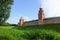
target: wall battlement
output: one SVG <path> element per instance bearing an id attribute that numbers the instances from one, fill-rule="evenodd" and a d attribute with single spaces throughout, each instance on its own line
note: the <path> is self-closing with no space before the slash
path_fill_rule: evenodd
<path id="1" fill-rule="evenodd" d="M 45 18 L 44 12 L 42 8 L 40 8 L 38 14 L 38 19 L 36 20 L 28 21 L 24 21 L 24 19 L 22 17 L 19 21 L 19 26 L 27 26 L 36 25 L 47 24 L 56 23 L 60 23 L 60 17 L 55 17 L 49 18 Z"/>

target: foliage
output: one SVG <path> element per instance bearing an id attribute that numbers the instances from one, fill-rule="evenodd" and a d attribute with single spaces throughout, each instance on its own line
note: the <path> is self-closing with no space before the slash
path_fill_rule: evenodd
<path id="1" fill-rule="evenodd" d="M 30 26 L 31 27 L 27 26 L 26 27 L 24 26 L 22 27 L 18 26 L 20 27 L 16 26 L 0 26 L 0 40 L 60 40 L 60 31 L 58 31 L 59 29 L 60 24 L 50 24 L 46 25 L 42 25 Z M 55 28 L 54 29 L 54 27 L 55 27 Z"/>
<path id="2" fill-rule="evenodd" d="M 0 0 L 0 25 L 1 25 L 9 18 L 11 9 L 11 5 L 13 4 L 13 0 Z"/>
<path id="3" fill-rule="evenodd" d="M 46 30 L 39 30 L 41 31 L 36 31 L 32 32 L 34 31 L 26 32 L 23 34 L 23 38 L 26 38 L 28 40 L 60 40 L 60 36 L 58 36 L 58 33 L 57 33 L 53 31 L 47 31 L 46 33 Z M 59 35 L 60 35 L 60 34 L 59 34 Z"/>

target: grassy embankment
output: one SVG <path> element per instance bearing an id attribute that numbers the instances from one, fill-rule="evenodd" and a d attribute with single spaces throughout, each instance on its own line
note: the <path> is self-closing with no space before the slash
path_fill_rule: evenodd
<path id="1" fill-rule="evenodd" d="M 60 24 L 46 24 L 48 25 L 43 25 L 31 26 L 27 26 L 25 27 L 26 26 L 21 27 L 15 26 L 0 26 L 0 40 L 60 40 Z"/>

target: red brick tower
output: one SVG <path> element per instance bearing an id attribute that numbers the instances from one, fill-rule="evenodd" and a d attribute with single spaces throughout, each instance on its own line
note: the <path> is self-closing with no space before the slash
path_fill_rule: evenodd
<path id="1" fill-rule="evenodd" d="M 21 19 L 19 21 L 19 25 L 22 26 L 24 25 L 24 20 L 22 16 Z"/>
<path id="2" fill-rule="evenodd" d="M 43 23 L 43 19 L 45 18 L 44 12 L 42 8 L 40 8 L 39 11 L 38 15 L 38 19 L 40 23 Z"/>

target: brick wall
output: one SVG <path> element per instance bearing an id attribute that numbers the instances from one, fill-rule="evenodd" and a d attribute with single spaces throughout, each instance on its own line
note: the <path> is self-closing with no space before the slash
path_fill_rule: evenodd
<path id="1" fill-rule="evenodd" d="M 52 18 L 48 18 L 44 19 L 44 23 L 47 24 L 56 23 L 60 23 L 60 17 L 56 17 Z"/>
<path id="2" fill-rule="evenodd" d="M 38 25 L 38 20 L 31 20 L 33 21 L 28 21 L 24 23 L 24 26 L 29 26 L 34 25 Z"/>

